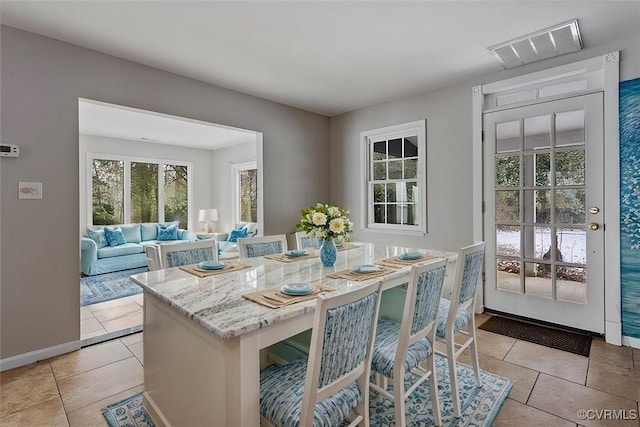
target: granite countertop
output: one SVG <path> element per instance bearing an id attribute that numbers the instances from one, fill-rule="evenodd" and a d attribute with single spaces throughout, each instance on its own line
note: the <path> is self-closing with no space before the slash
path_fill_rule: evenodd
<path id="1" fill-rule="evenodd" d="M 202 278 L 197 277 L 178 268 L 152 271 L 131 276 L 131 280 L 143 288 L 146 294 L 153 295 L 175 310 L 213 333 L 222 339 L 229 339 L 314 310 L 315 300 L 307 301 L 276 309 L 269 308 L 245 299 L 241 295 L 257 290 L 284 285 L 290 283 L 304 283 L 321 284 L 335 288 L 339 292 L 345 292 L 369 282 L 360 282 L 343 279 L 331 279 L 326 275 L 364 264 L 371 264 L 378 260 L 406 252 L 420 251 L 435 256 L 449 257 L 451 261 L 455 261 L 456 253 L 449 252 L 410 248 L 403 248 L 365 243 L 356 243 L 359 247 L 338 252 L 336 267 L 323 268 L 317 258 L 285 263 L 260 257 L 241 260 L 252 267 L 234 272 Z M 407 274 L 408 267 L 391 273 L 382 277 L 383 281 L 393 280 Z"/>

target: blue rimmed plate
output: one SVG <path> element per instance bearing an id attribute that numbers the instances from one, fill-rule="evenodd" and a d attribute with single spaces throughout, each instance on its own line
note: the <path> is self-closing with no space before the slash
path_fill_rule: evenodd
<path id="1" fill-rule="evenodd" d="M 422 253 L 418 252 L 407 252 L 409 253 L 404 253 L 399 256 L 399 259 L 404 260 L 416 260 L 421 258 L 422 257 Z"/>
<path id="2" fill-rule="evenodd" d="M 356 266 L 353 270 L 354 272 L 361 273 L 368 273 L 382 271 L 383 267 L 377 265 L 373 265 L 367 264 L 366 265 L 362 265 Z"/>
<path id="3" fill-rule="evenodd" d="M 221 262 L 211 261 L 205 261 L 197 263 L 197 266 L 202 269 L 209 270 L 217 270 L 222 269 L 226 266 L 225 264 Z"/>
<path id="4" fill-rule="evenodd" d="M 297 249 L 295 250 L 290 250 L 286 252 L 285 251 L 285 256 L 294 257 L 302 256 L 307 254 L 308 253 L 304 250 L 301 250 Z"/>
<path id="5" fill-rule="evenodd" d="M 288 295 L 292 295 L 296 296 L 309 294 L 314 291 L 315 287 L 308 283 L 290 283 L 292 284 L 287 284 L 281 287 L 281 292 Z"/>

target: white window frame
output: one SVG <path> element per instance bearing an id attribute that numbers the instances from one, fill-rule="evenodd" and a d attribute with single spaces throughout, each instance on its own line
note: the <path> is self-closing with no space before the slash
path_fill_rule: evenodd
<path id="1" fill-rule="evenodd" d="M 158 222 L 164 222 L 164 165 L 187 166 L 187 194 L 188 200 L 187 211 L 187 227 L 191 228 L 191 212 L 193 212 L 193 163 L 185 161 L 149 158 L 109 154 L 103 153 L 95 153 L 91 152 L 87 154 L 87 219 L 87 226 L 93 226 L 93 220 L 92 209 L 93 205 L 92 164 L 93 160 L 103 160 L 124 161 L 124 211 L 123 224 L 131 223 L 131 174 L 130 170 L 132 162 L 158 164 Z"/>
<path id="2" fill-rule="evenodd" d="M 427 212 L 426 161 L 427 157 L 426 148 L 426 119 L 417 121 L 360 132 L 361 148 L 361 194 L 362 230 L 367 231 L 396 233 L 415 235 L 427 235 Z M 419 193 L 416 204 L 417 214 L 419 225 L 397 224 L 382 224 L 374 222 L 374 214 L 372 186 L 369 179 L 372 162 L 371 155 L 372 151 L 371 142 L 375 140 L 386 140 L 417 135 L 418 152 L 417 173 L 416 179 Z"/>
<path id="3" fill-rule="evenodd" d="M 233 224 L 237 224 L 245 221 L 241 221 L 240 216 L 241 209 L 240 204 L 240 172 L 247 170 L 251 170 L 255 169 L 259 171 L 258 166 L 256 161 L 255 161 L 241 163 L 231 164 L 231 169 L 233 186 L 231 206 L 232 206 L 232 212 Z M 258 184 L 257 194 L 258 208 L 258 219 L 261 217 L 260 212 L 260 192 L 261 188 Z M 258 182 L 260 182 L 260 178 L 258 175 Z"/>

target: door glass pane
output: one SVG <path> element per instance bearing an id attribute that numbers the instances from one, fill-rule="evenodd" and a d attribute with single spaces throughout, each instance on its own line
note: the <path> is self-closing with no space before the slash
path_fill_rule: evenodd
<path id="1" fill-rule="evenodd" d="M 496 156 L 496 187 L 518 187 L 520 183 L 520 157 L 517 155 L 513 156 Z"/>
<path id="2" fill-rule="evenodd" d="M 584 229 L 574 228 L 559 228 L 556 232 L 558 241 L 558 245 L 560 253 L 557 257 L 558 260 L 570 263 L 586 265 L 586 232 Z"/>
<path id="3" fill-rule="evenodd" d="M 93 159 L 92 164 L 92 225 L 107 225 L 124 223 L 124 161 Z"/>
<path id="4" fill-rule="evenodd" d="M 504 191 L 495 191 L 495 197 L 496 205 L 495 210 L 496 222 L 504 222 L 511 223 L 520 221 L 520 213 L 519 190 L 506 190 Z"/>
<path id="5" fill-rule="evenodd" d="M 556 207 L 555 211 L 556 219 L 556 223 L 567 224 L 585 224 L 585 189 L 567 189 L 565 190 L 556 190 L 555 195 L 555 201 Z"/>
<path id="6" fill-rule="evenodd" d="M 546 115 L 542 116 L 530 117 L 524 119 L 524 150 L 531 150 L 545 148 L 549 148 L 551 143 L 550 130 L 550 115 Z"/>
<path id="7" fill-rule="evenodd" d="M 158 164 L 131 162 L 131 221 L 135 223 L 150 222 L 158 222 Z"/>
<path id="8" fill-rule="evenodd" d="M 551 227 L 525 226 L 523 240 L 524 257 L 530 259 L 535 259 L 551 261 L 553 260 L 551 246 L 552 242 L 551 231 Z"/>
<path id="9" fill-rule="evenodd" d="M 570 146 L 575 145 L 583 145 L 585 139 L 584 110 L 578 110 L 576 111 L 564 112 L 556 114 L 556 147 Z"/>
<path id="10" fill-rule="evenodd" d="M 524 193 L 524 204 L 525 222 L 546 223 L 550 223 L 551 219 L 550 190 L 526 190 Z"/>
<path id="11" fill-rule="evenodd" d="M 501 256 L 521 257 L 520 248 L 520 227 L 514 226 L 496 226 L 496 255 Z"/>
<path id="12" fill-rule="evenodd" d="M 586 291 L 586 268 L 569 266 L 558 266 L 556 273 L 556 299 L 574 303 L 583 304 L 587 304 Z"/>
<path id="13" fill-rule="evenodd" d="M 578 150 L 576 151 L 558 151 L 555 156 L 556 184 L 560 186 L 565 185 L 585 185 L 585 154 L 584 150 Z"/>
<path id="14" fill-rule="evenodd" d="M 550 186 L 551 180 L 551 176 L 550 153 L 532 153 L 524 155 L 525 183 L 526 186 Z"/>
<path id="15" fill-rule="evenodd" d="M 510 122 L 500 123 L 496 124 L 496 153 L 500 153 L 518 151 L 521 149 L 520 137 L 521 133 L 520 128 L 520 121 L 512 121 Z"/>
<path id="16" fill-rule="evenodd" d="M 520 283 L 520 261 L 516 259 L 501 258 L 497 258 L 497 289 L 516 292 L 521 292 Z"/>
<path id="17" fill-rule="evenodd" d="M 188 198 L 187 175 L 187 167 L 178 165 L 168 165 L 164 164 L 164 218 L 166 222 L 175 221 L 179 221 L 179 227 L 184 229 L 188 228 Z"/>
<path id="18" fill-rule="evenodd" d="M 547 298 L 552 298 L 552 294 L 551 265 L 546 263 L 535 263 L 525 262 L 525 294 L 532 296 Z"/>

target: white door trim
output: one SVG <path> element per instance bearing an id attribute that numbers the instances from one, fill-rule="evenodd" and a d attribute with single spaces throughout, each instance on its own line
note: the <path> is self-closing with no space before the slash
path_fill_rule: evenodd
<path id="1" fill-rule="evenodd" d="M 482 137 L 483 132 L 482 117 L 485 109 L 494 109 L 486 105 L 486 99 L 501 92 L 505 93 L 524 88 L 551 84 L 555 81 L 561 81 L 581 75 L 597 76 L 589 80 L 590 88 L 582 93 L 587 93 L 596 90 L 604 92 L 604 140 L 605 148 L 604 168 L 605 172 L 604 187 L 605 196 L 604 205 L 605 216 L 604 221 L 606 233 L 605 242 L 605 338 L 608 343 L 622 345 L 621 321 L 620 264 L 620 250 L 619 161 L 619 52 L 615 51 L 598 57 L 496 82 L 472 87 L 473 125 L 473 163 L 472 167 L 473 181 L 473 206 L 472 217 L 474 241 L 484 240 L 482 203 L 484 199 L 482 191 L 483 174 Z M 484 308 L 484 299 L 481 293 L 477 298 L 476 312 L 482 312 Z"/>

